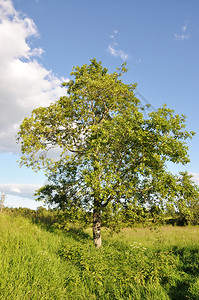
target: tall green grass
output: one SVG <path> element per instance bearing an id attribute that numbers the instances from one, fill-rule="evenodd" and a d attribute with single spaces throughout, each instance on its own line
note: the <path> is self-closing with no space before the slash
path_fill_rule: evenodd
<path id="1" fill-rule="evenodd" d="M 0 299 L 67 299 L 66 294 L 72 290 L 73 290 L 73 285 L 66 286 L 66 278 L 71 276 L 75 272 L 75 268 L 69 263 L 63 261 L 56 253 L 63 239 L 62 234 L 55 234 L 47 232 L 32 224 L 28 220 L 21 218 L 23 217 L 12 218 L 6 215 L 0 216 Z"/>
<path id="2" fill-rule="evenodd" d="M 173 299 L 177 300 L 190 299 L 199 299 L 199 227 L 161 227 L 155 231 L 147 228 L 125 229 L 118 234 L 110 235 L 109 231 L 103 228 L 103 246 L 99 249 L 94 248 L 91 236 L 91 228 L 84 231 L 74 229 L 66 233 L 52 227 L 47 230 L 21 217 L 13 217 L 2 213 L 0 217 L 0 299 L 93 299 L 152 299 L 156 300 Z"/>

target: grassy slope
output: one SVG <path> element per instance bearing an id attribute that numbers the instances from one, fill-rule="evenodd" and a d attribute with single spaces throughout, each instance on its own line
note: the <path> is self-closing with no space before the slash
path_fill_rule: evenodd
<path id="1" fill-rule="evenodd" d="M 176 227 L 163 227 L 157 230 L 141 229 L 125 229 L 118 235 L 109 236 L 107 230 L 103 231 L 103 247 L 99 250 L 93 248 L 90 228 L 84 232 L 73 232 L 65 234 L 60 231 L 47 231 L 21 217 L 13 218 L 3 213 L 0 218 L 0 299 L 101 299 L 152 299 L 156 300 L 173 299 L 199 299 L 199 227 L 193 227 L 180 228 Z"/>

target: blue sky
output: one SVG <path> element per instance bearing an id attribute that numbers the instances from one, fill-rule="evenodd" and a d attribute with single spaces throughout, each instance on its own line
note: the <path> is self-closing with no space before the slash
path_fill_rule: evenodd
<path id="1" fill-rule="evenodd" d="M 89 64 L 90 59 L 96 56 L 111 73 L 126 60 L 129 70 L 122 80 L 127 83 L 138 83 L 137 89 L 156 109 L 165 103 L 178 114 L 185 114 L 187 118 L 187 129 L 195 131 L 197 135 L 188 143 L 191 162 L 185 167 L 178 165 L 169 165 L 170 170 L 175 173 L 186 170 L 194 175 L 195 182 L 199 183 L 199 164 L 198 160 L 199 146 L 199 50 L 199 2 L 195 0 L 143 0 L 139 1 L 129 0 L 102 0 L 98 1 L 82 0 L 71 1 L 65 0 L 0 0 L 0 156 L 0 192 L 7 192 L 6 205 L 11 206 L 23 206 L 35 208 L 41 204 L 33 200 L 33 191 L 38 187 L 44 184 L 46 179 L 42 173 L 36 173 L 26 168 L 19 168 L 17 161 L 20 157 L 20 148 L 16 145 L 15 136 L 19 125 L 25 116 L 29 116 L 33 108 L 40 106 L 45 106 L 54 101 L 64 94 L 64 90 L 60 86 L 62 81 L 70 77 L 70 73 L 74 65 Z"/>

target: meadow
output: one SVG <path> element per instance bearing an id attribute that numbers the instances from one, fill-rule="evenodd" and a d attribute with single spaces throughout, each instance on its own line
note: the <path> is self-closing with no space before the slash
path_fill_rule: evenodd
<path id="1" fill-rule="evenodd" d="M 173 299 L 177 300 L 190 299 L 199 300 L 199 226 L 180 227 L 176 226 L 164 226 L 157 228 L 129 228 L 123 229 L 118 233 L 110 234 L 110 230 L 102 228 L 103 246 L 99 249 L 95 249 L 92 240 L 92 232 L 90 228 L 82 230 L 78 229 L 71 229 L 66 232 L 60 229 L 35 223 L 25 217 L 4 213 L 0 215 L 0 300 L 47 299 L 121 299 L 160 300 Z"/>

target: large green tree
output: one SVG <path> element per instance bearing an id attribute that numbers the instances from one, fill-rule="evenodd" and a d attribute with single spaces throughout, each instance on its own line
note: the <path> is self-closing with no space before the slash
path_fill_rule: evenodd
<path id="1" fill-rule="evenodd" d="M 30 118 L 25 118 L 20 127 L 18 134 L 22 152 L 21 163 L 36 170 L 43 168 L 50 183 L 39 190 L 40 198 L 45 198 L 48 202 L 56 204 L 63 209 L 71 206 L 80 207 L 90 207 L 93 211 L 93 236 L 96 247 L 101 247 L 101 210 L 110 203 L 126 202 L 130 201 L 139 202 L 145 205 L 149 198 L 147 195 L 155 194 L 157 189 L 158 195 L 164 195 L 171 174 L 165 169 L 168 161 L 185 164 L 189 161 L 185 140 L 192 137 L 193 133 L 185 131 L 185 116 L 174 115 L 174 111 L 164 106 L 146 116 L 144 108 L 135 96 L 136 84 L 126 84 L 121 81 L 121 77 L 127 70 L 124 64 L 113 73 L 109 73 L 107 68 L 103 68 L 101 63 L 92 58 L 90 65 L 86 65 L 74 67 L 71 75 L 74 79 L 62 85 L 67 87 L 67 94 L 47 107 L 40 107 L 34 110 Z M 61 154 L 57 160 L 50 159 L 49 152 L 52 148 L 60 149 Z M 159 197 L 158 201 L 163 201 Z"/>

